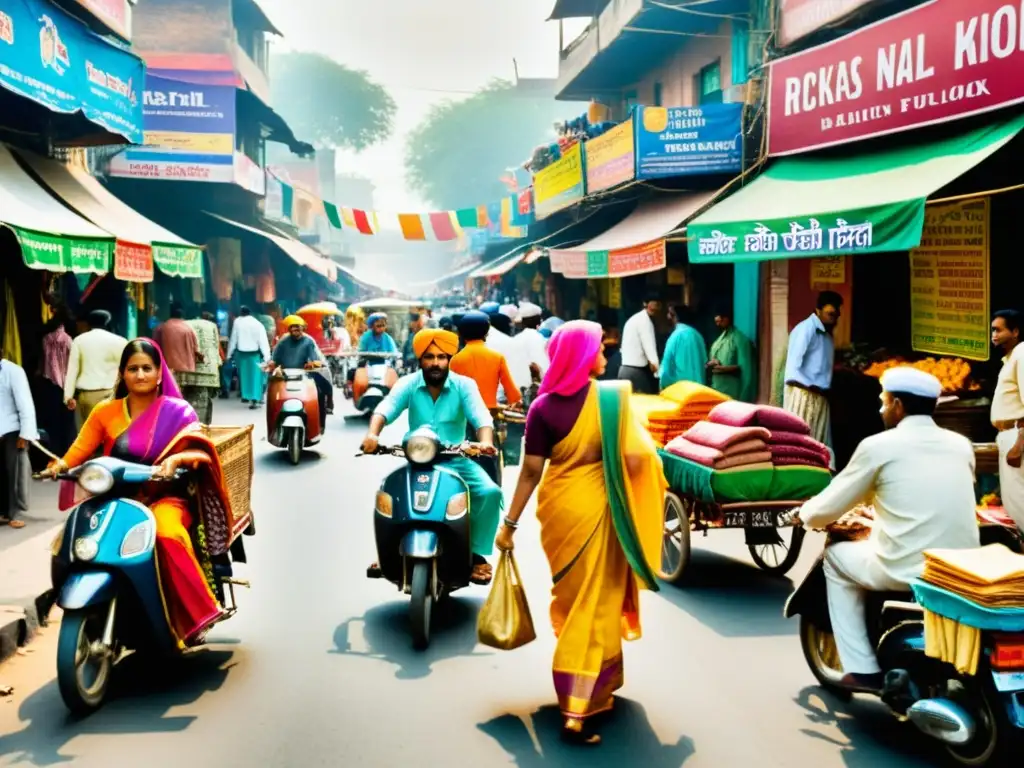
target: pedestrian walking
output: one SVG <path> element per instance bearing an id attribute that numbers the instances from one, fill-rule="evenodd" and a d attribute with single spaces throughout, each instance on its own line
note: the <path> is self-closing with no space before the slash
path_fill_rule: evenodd
<path id="1" fill-rule="evenodd" d="M 812 437 L 832 448 L 829 395 L 832 381 L 835 351 L 833 333 L 840 317 L 843 298 L 833 291 L 825 291 L 819 294 L 815 311 L 808 317 L 796 325 L 790 333 L 785 371 L 785 379 L 783 408 L 800 417 L 810 426 Z"/>
<path id="2" fill-rule="evenodd" d="M 42 341 L 43 354 L 40 362 L 38 400 L 39 426 L 47 432 L 49 449 L 59 455 L 69 448 L 75 434 L 74 415 L 63 407 L 64 391 L 72 345 L 72 339 L 65 329 L 66 314 L 59 310 L 44 326 L 44 335 Z"/>
<path id="3" fill-rule="evenodd" d="M 1015 521 L 1019 529 L 1024 530 L 1024 470 L 1022 466 L 1024 454 L 1024 345 L 1020 345 L 1021 315 L 1015 310 L 1001 310 L 994 313 L 991 325 L 992 344 L 1003 352 L 1003 364 L 999 374 L 991 406 L 991 422 L 998 431 L 996 439 L 999 452 L 999 471 L 1000 497 L 1007 512 Z"/>
<path id="4" fill-rule="evenodd" d="M 527 417 L 524 461 L 508 516 L 494 543 L 500 550 L 511 550 L 520 517 L 539 484 L 537 513 L 542 543 L 554 581 L 550 614 L 557 641 L 553 665 L 553 680 L 564 720 L 563 737 L 578 743 L 595 744 L 601 741 L 586 719 L 612 708 L 612 694 L 624 684 L 622 641 L 641 637 L 638 589 L 659 589 L 651 564 L 660 561 L 663 498 L 666 485 L 655 445 L 630 412 L 628 387 L 621 382 L 594 382 L 607 366 L 602 350 L 603 330 L 598 323 L 576 320 L 555 331 L 548 348 L 551 364 Z"/>
<path id="5" fill-rule="evenodd" d="M 128 340 L 107 330 L 111 320 L 111 314 L 104 310 L 94 310 L 86 317 L 89 330 L 73 339 L 69 356 L 67 372 L 64 385 L 64 398 L 67 408 L 76 413 L 78 431 L 97 404 L 111 397 L 117 378 L 120 358 Z"/>
<path id="6" fill-rule="evenodd" d="M 201 415 L 199 399 L 201 394 L 196 387 L 185 387 L 182 383 L 183 378 L 195 373 L 199 352 L 198 338 L 194 329 L 184 318 L 184 309 L 179 305 L 172 305 L 169 319 L 157 327 L 154 332 L 154 339 L 163 351 L 168 366 L 174 375 L 182 390 L 183 398 Z"/>
<path id="7" fill-rule="evenodd" d="M 16 528 L 24 528 L 25 522 L 17 518 L 19 513 L 28 511 L 28 489 L 31 473 L 27 451 L 29 442 L 39 440 L 35 409 L 27 376 L 22 367 L 3 358 L 0 362 L 0 524 Z"/>
<path id="8" fill-rule="evenodd" d="M 535 398 L 539 385 L 550 363 L 546 349 L 548 340 L 538 331 L 542 321 L 543 309 L 538 305 L 528 302 L 522 302 L 519 306 L 518 320 L 523 328 L 513 339 L 530 367 L 531 379 L 525 382 L 519 382 L 525 402 L 528 406 Z"/>
<path id="9" fill-rule="evenodd" d="M 629 318 L 623 327 L 620 351 L 621 359 L 618 378 L 631 382 L 635 394 L 657 394 L 660 367 L 655 329 L 653 319 L 661 312 L 661 302 L 655 294 L 649 294 L 645 301 L 642 310 Z"/>
<path id="10" fill-rule="evenodd" d="M 692 311 L 684 305 L 676 305 L 669 308 L 669 320 L 675 323 L 675 328 L 670 336 L 666 345 L 659 376 L 661 391 L 680 381 L 686 381 L 705 384 L 708 355 L 705 340 L 697 329 L 692 326 Z"/>
<path id="11" fill-rule="evenodd" d="M 232 327 L 227 356 L 235 359 L 237 363 L 242 402 L 255 405 L 261 401 L 264 389 L 265 376 L 261 366 L 272 357 L 266 328 L 251 313 L 249 307 L 243 306 Z"/>
<path id="12" fill-rule="evenodd" d="M 214 321 L 214 316 L 211 312 L 203 311 L 200 318 L 188 321 L 198 340 L 198 354 L 194 372 L 185 372 L 175 374 L 185 399 L 193 405 L 202 424 L 211 424 L 213 415 L 213 402 L 220 388 L 219 368 L 221 363 L 220 354 L 219 331 Z"/>

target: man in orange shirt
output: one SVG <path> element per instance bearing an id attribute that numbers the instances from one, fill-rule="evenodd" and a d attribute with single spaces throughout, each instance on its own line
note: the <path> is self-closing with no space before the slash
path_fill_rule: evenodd
<path id="1" fill-rule="evenodd" d="M 504 390 L 510 406 L 522 401 L 521 393 L 510 372 L 504 355 L 486 346 L 484 342 L 490 328 L 490 322 L 487 315 L 478 311 L 470 311 L 460 318 L 457 325 L 459 334 L 465 345 L 450 361 L 450 370 L 458 374 L 471 378 L 476 382 L 486 406 L 492 411 L 498 408 L 497 396 L 499 383 Z"/>

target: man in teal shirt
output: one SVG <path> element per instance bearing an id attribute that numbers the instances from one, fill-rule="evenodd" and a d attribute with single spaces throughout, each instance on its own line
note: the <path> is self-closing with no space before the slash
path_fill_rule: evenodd
<path id="1" fill-rule="evenodd" d="M 669 308 L 669 318 L 677 324 L 667 343 L 660 371 L 660 389 L 663 390 L 680 381 L 688 381 L 705 384 L 705 371 L 708 361 L 706 344 L 700 332 L 690 325 L 691 313 L 687 307 L 680 305 Z"/>
<path id="2" fill-rule="evenodd" d="M 458 337 L 453 333 L 439 329 L 423 329 L 416 334 L 413 343 L 420 370 L 402 378 L 373 414 L 361 448 L 366 454 L 377 451 L 380 431 L 407 410 L 410 432 L 426 425 L 435 430 L 442 445 L 459 445 L 464 442 L 468 423 L 474 427 L 481 454 L 492 456 L 496 454 L 493 439 L 493 420 L 474 380 L 448 371 L 450 359 L 458 350 Z M 458 456 L 445 459 L 446 466 L 461 477 L 469 491 L 471 516 L 471 543 L 474 565 L 472 582 L 486 585 L 491 580 L 492 570 L 485 558 L 491 554 L 503 505 L 502 491 L 489 477 L 483 468 L 466 457 Z"/>

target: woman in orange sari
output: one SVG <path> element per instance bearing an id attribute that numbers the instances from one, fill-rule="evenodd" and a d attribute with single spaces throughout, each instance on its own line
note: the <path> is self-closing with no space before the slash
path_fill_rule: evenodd
<path id="1" fill-rule="evenodd" d="M 613 693 L 623 685 L 622 641 L 640 638 L 638 588 L 659 589 L 651 566 L 660 556 L 663 500 L 666 485 L 654 442 L 630 411 L 628 382 L 594 382 L 605 370 L 601 325 L 586 321 L 573 321 L 556 330 L 548 347 L 551 363 L 527 418 L 524 462 L 510 510 L 496 541 L 498 549 L 511 550 L 519 518 L 539 483 L 537 515 L 541 528 L 541 542 L 550 564 L 554 584 L 550 615 L 557 642 L 553 666 L 554 684 L 564 719 L 563 738 L 587 745 L 600 743 L 600 737 L 587 726 L 586 718 L 613 708 Z"/>
<path id="2" fill-rule="evenodd" d="M 52 476 L 90 460 L 98 451 L 123 460 L 160 466 L 155 477 L 169 482 L 148 484 L 144 496 L 156 520 L 156 558 L 165 614 L 174 644 L 180 648 L 197 644 L 223 613 L 194 550 L 190 533 L 199 503 L 205 508 L 204 533 L 209 554 L 221 554 L 227 548 L 226 515 L 229 505 L 215 448 L 198 430 L 199 420 L 191 405 L 185 402 L 157 344 L 142 337 L 128 343 L 121 358 L 114 398 L 97 405 L 84 424 L 78 437 L 61 460 L 54 462 L 45 474 Z M 202 468 L 197 478 L 174 480 L 178 468 Z M 74 502 L 65 496 L 77 487 L 67 482 L 62 489 L 62 508 Z"/>

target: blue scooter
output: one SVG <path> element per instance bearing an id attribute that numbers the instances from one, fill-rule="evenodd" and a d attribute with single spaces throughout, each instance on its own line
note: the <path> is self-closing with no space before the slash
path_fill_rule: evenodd
<path id="1" fill-rule="evenodd" d="M 99 457 L 56 477 L 76 482 L 90 497 L 73 508 L 52 546 L 51 576 L 57 603 L 63 611 L 57 647 L 57 676 L 60 693 L 67 707 L 75 714 L 86 715 L 98 709 L 106 698 L 114 665 L 126 649 L 172 654 L 181 653 L 174 642 L 164 612 L 155 557 L 156 521 L 150 509 L 132 498 L 138 486 L 153 481 L 157 467 L 127 462 L 111 457 Z M 233 586 L 249 586 L 248 582 L 233 579 L 230 559 L 226 556 L 213 562 L 217 597 L 229 617 L 237 611 Z M 240 538 L 231 548 L 235 561 L 245 561 Z M 187 473 L 179 470 L 179 479 Z"/>
<path id="2" fill-rule="evenodd" d="M 469 585 L 473 568 L 471 549 L 471 527 L 468 489 L 461 478 L 438 461 L 447 456 L 472 456 L 463 447 L 443 447 L 436 433 L 427 426 L 406 435 L 401 447 L 380 446 L 376 453 L 407 458 L 408 465 L 389 474 L 376 494 L 374 524 L 379 568 L 368 571 L 369 578 L 385 578 L 410 596 L 410 622 L 414 648 L 423 650 L 429 645 L 433 605 L 453 592 Z"/>

